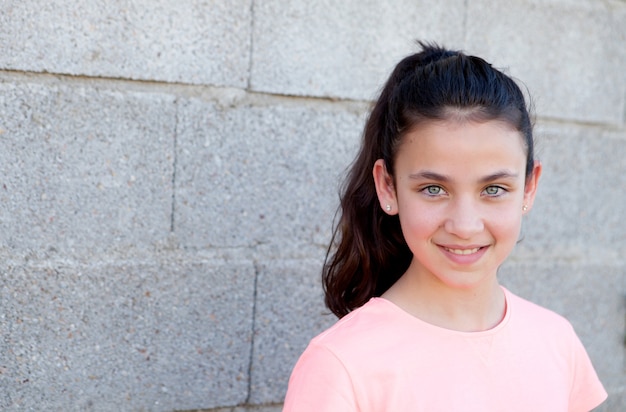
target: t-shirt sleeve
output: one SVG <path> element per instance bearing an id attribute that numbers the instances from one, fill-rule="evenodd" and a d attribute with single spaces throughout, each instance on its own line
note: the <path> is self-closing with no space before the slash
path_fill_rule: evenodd
<path id="1" fill-rule="evenodd" d="M 607 397 L 607 393 L 599 379 L 594 369 L 590 359 L 582 343 L 573 331 L 573 380 L 570 395 L 569 412 L 589 412 L 601 404 Z"/>
<path id="2" fill-rule="evenodd" d="M 350 377 L 342 362 L 328 349 L 323 346 L 312 343 L 301 356 L 293 370 L 289 383 L 284 405 L 283 412 L 331 412 L 341 411 L 349 412 L 358 410 Z"/>

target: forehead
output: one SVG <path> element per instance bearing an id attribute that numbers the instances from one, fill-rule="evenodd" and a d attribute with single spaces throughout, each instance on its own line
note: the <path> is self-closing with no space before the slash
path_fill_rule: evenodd
<path id="1" fill-rule="evenodd" d="M 526 151 L 522 135 L 505 122 L 495 120 L 483 122 L 466 121 L 462 122 L 448 120 L 446 121 L 430 121 L 422 123 L 412 129 L 403 136 L 396 155 L 396 167 L 404 166 L 413 167 L 453 167 L 467 165 L 471 170 L 490 166 L 495 167 L 520 168 L 525 166 L 526 156 Z"/>

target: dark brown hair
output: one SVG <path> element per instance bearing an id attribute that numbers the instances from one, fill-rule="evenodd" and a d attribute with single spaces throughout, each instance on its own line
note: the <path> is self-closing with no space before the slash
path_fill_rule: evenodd
<path id="1" fill-rule="evenodd" d="M 402 136 L 411 128 L 423 121 L 457 118 L 474 121 L 502 120 L 522 134 L 527 155 L 526 176 L 531 177 L 534 162 L 532 127 L 529 111 L 523 93 L 514 81 L 481 58 L 420 42 L 422 51 L 404 58 L 394 69 L 373 108 L 365 126 L 360 150 L 350 169 L 341 191 L 341 201 L 338 219 L 327 254 L 322 276 L 326 306 L 339 317 L 364 304 L 372 297 L 381 295 L 402 276 L 411 262 L 412 254 L 403 237 L 398 217 L 388 215 L 380 209 L 372 173 L 375 161 L 383 158 L 388 173 L 393 177 L 395 155 Z"/>

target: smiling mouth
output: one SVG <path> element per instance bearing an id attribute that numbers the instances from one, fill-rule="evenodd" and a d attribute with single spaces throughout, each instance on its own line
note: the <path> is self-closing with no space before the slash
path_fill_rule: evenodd
<path id="1" fill-rule="evenodd" d="M 477 252 L 482 248 L 478 247 L 470 249 L 453 249 L 445 247 L 444 248 L 445 250 L 451 253 L 458 255 L 468 255 L 473 254 Z"/>

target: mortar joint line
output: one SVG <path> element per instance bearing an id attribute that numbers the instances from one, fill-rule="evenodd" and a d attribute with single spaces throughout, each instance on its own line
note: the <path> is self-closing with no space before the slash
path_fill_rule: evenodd
<path id="1" fill-rule="evenodd" d="M 250 28 L 249 43 L 248 70 L 247 83 L 246 90 L 251 91 L 251 82 L 253 65 L 254 45 L 254 40 L 255 18 L 255 0 L 250 0 Z"/>
<path id="2" fill-rule="evenodd" d="M 175 107 L 175 114 L 173 140 L 173 154 L 171 186 L 172 193 L 171 198 L 170 231 L 173 235 L 175 228 L 176 197 L 176 174 L 178 157 L 177 153 L 178 151 L 177 144 L 179 128 L 179 100 L 175 99 L 174 103 Z"/>
<path id="3" fill-rule="evenodd" d="M 248 378 L 247 395 L 245 400 L 245 404 L 249 404 L 252 396 L 252 373 L 253 369 L 254 353 L 256 330 L 256 317 L 257 307 L 258 285 L 258 279 L 260 270 L 258 265 L 255 261 L 254 266 L 254 278 L 253 293 L 252 316 L 251 330 L 250 347 L 248 365 Z"/>

